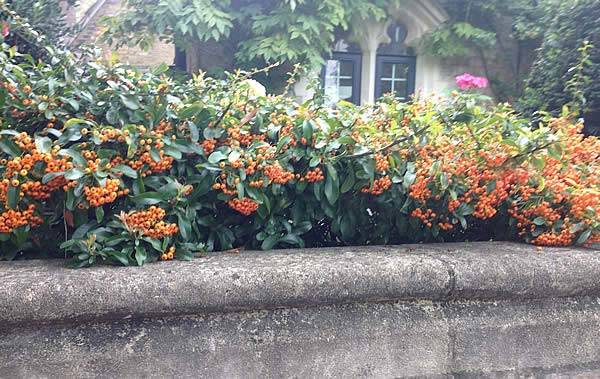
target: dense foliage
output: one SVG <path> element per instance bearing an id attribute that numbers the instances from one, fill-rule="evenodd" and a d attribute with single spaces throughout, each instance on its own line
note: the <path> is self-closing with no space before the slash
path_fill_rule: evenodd
<path id="1" fill-rule="evenodd" d="M 42 1 L 36 0 L 0 0 L 4 7 L 8 6 L 13 11 L 9 13 L 0 9 L 0 20 L 10 22 L 13 17 L 17 17 L 19 22 L 23 22 L 27 21 L 35 30 L 43 30 L 52 45 L 61 46 L 70 29 L 65 20 L 64 7 L 75 5 L 75 0 L 59 1 L 61 0 L 46 0 Z M 29 54 L 35 58 L 40 58 L 46 56 L 46 49 L 30 42 L 17 33 L 11 33 L 6 38 L 6 42 L 12 46 L 17 46 L 20 52 Z"/>
<path id="2" fill-rule="evenodd" d="M 600 83 L 597 79 L 600 75 L 600 25 L 598 21 L 600 17 L 600 2 L 593 0 L 579 0 L 564 2 L 555 8 L 554 17 L 547 30 L 544 34 L 544 40 L 527 83 L 528 88 L 522 101 L 524 109 L 530 113 L 540 109 L 548 110 L 556 114 L 560 113 L 563 104 L 570 103 L 576 104 L 582 112 L 589 110 L 600 111 Z"/>
<path id="3" fill-rule="evenodd" d="M 237 60 L 235 67 L 240 67 L 250 61 L 258 60 L 263 62 L 272 63 L 277 61 L 315 65 L 322 64 L 323 55 L 330 51 L 336 30 L 347 29 L 348 23 L 355 17 L 384 17 L 386 6 L 400 0 L 260 0 L 235 0 L 217 1 L 190 0 L 174 2 L 155 0 L 126 0 L 128 9 L 117 17 L 106 20 L 108 41 L 145 47 L 151 45 L 156 37 L 170 41 L 182 48 L 187 48 L 192 44 L 204 41 L 218 41 L 229 46 L 231 51 L 235 51 Z M 205 71 L 211 67 L 204 67 Z"/>
<path id="4" fill-rule="evenodd" d="M 600 238 L 600 141 L 579 135 L 581 125 L 572 123 L 567 117 L 551 120 L 535 130 L 506 105 L 489 108 L 479 105 L 475 94 L 461 94 L 444 104 L 424 100 L 406 104 L 389 98 L 373 106 L 359 108 L 342 102 L 336 110 L 324 107 L 319 96 L 301 105 L 285 97 L 265 97 L 241 74 L 222 82 L 200 76 L 180 84 L 161 74 L 162 68 L 143 75 L 117 65 L 108 67 L 87 56 L 78 58 L 66 54 L 55 57 L 53 65 L 12 58 L 16 54 L 4 44 L 0 56 L 1 114 L 0 250 L 4 258 L 57 250 L 59 245 L 82 266 L 101 260 L 121 264 L 139 264 L 160 259 L 189 258 L 195 252 L 244 246 L 252 248 L 390 243 L 498 238 L 519 239 L 542 245 L 564 245 L 594 241 Z"/>
<path id="5" fill-rule="evenodd" d="M 227 55 L 215 60 L 225 68 L 240 67 L 255 67 L 278 61 L 286 63 L 285 68 L 297 63 L 314 67 L 322 64 L 322 59 L 330 52 L 335 38 L 366 18 L 384 19 L 389 17 L 389 9 L 395 5 L 402 6 L 402 0 L 331 0 L 325 1 L 303 0 L 266 0 L 256 1 L 240 0 L 213 2 L 190 0 L 177 3 L 151 0 L 127 0 L 128 10 L 119 16 L 105 19 L 108 42 L 149 47 L 156 37 L 175 42 L 180 48 L 185 49 L 200 42 L 215 41 L 227 51 L 236 51 L 236 59 L 231 61 Z M 483 64 L 486 76 L 492 80 L 492 91 L 501 100 L 514 99 L 521 95 L 523 81 L 526 77 L 531 59 L 530 52 L 538 46 L 546 26 L 559 0 L 516 0 L 508 1 L 486 0 L 442 0 L 441 4 L 448 14 L 448 21 L 425 36 L 422 42 L 423 52 L 443 57 L 466 57 L 477 56 Z M 209 59 L 205 63 L 199 62 L 199 68 L 209 72 L 216 61 Z M 214 48 L 209 44 L 203 54 L 210 54 Z"/>
<path id="6" fill-rule="evenodd" d="M 52 64 L 36 61 L 3 43 L 0 58 L 0 255 L 6 259 L 49 252 L 69 254 L 80 267 L 102 261 L 124 265 L 191 257 L 195 252 L 240 247 L 259 248 L 489 239 L 517 239 L 541 245 L 566 245 L 600 240 L 600 141 L 580 135 L 581 125 L 565 117 L 547 120 L 535 128 L 505 105 L 493 107 L 476 94 L 465 92 L 443 103 L 424 99 L 405 104 L 389 97 L 374 105 L 362 107 L 341 103 L 333 110 L 318 96 L 300 105 L 284 96 L 267 96 L 241 72 L 224 81 L 198 76 L 184 83 L 165 76 L 166 66 L 142 74 L 119 65 L 103 65 L 91 52 L 76 57 L 66 52 L 50 50 Z M 10 25 L 33 43 L 48 42 L 21 24 Z M 463 88 L 481 87 L 481 78 L 463 78 Z"/>
<path id="7" fill-rule="evenodd" d="M 477 57 L 481 63 L 487 77 L 491 80 L 492 90 L 497 98 L 503 101 L 517 99 L 522 93 L 524 80 L 526 79 L 533 56 L 532 51 L 538 47 L 545 29 L 555 12 L 555 8 L 561 2 L 557 0 L 541 0 L 537 1 L 525 0 L 500 1 L 494 0 L 442 0 L 440 2 L 449 15 L 448 21 L 426 35 L 421 42 L 425 52 L 442 57 Z"/>

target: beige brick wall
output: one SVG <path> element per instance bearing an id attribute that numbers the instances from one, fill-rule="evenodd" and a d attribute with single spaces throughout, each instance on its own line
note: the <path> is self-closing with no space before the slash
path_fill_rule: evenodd
<path id="1" fill-rule="evenodd" d="M 113 16 L 119 13 L 123 9 L 120 0 L 106 0 L 103 5 L 89 20 L 84 28 L 73 42 L 73 46 L 78 46 L 82 44 L 93 44 L 102 48 L 104 56 L 108 59 L 115 55 L 119 61 L 142 68 L 152 67 L 164 63 L 172 65 L 174 57 L 174 45 L 158 41 L 155 44 L 148 52 L 135 47 L 124 47 L 117 50 L 99 42 L 98 37 L 102 31 L 98 21 L 105 16 Z M 71 18 L 76 22 L 80 22 L 93 7 L 97 0 L 81 0 L 79 7 L 72 10 Z"/>

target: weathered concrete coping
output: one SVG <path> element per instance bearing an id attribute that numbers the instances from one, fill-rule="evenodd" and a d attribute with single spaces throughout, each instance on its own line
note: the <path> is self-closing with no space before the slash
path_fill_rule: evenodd
<path id="1" fill-rule="evenodd" d="M 111 320 L 133 317 L 162 316 L 287 307 L 307 307 L 328 304 L 400 300 L 482 300 L 592 296 L 600 296 L 600 251 L 587 249 L 537 249 L 531 246 L 511 243 L 492 242 L 488 243 L 470 243 L 310 249 L 216 255 L 187 262 L 173 262 L 126 268 L 112 267 L 96 267 L 89 269 L 67 269 L 61 261 L 0 262 L 0 325 L 7 326 L 24 323 L 64 322 L 78 320 Z"/>

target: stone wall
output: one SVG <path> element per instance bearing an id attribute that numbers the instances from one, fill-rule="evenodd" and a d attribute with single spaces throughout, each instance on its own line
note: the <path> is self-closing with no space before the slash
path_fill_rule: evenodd
<path id="1" fill-rule="evenodd" d="M 600 375 L 600 255 L 597 250 L 536 248 L 512 243 L 465 243 L 387 247 L 316 249 L 218 254 L 188 262 L 170 262 L 130 268 L 97 267 L 79 270 L 65 269 L 61 261 L 28 261 L 0 263 L 0 377 L 252 377 L 387 377 L 432 376 L 487 377 Z"/>

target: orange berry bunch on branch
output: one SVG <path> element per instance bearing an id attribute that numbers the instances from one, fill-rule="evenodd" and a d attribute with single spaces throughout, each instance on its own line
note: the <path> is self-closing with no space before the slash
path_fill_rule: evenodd
<path id="1" fill-rule="evenodd" d="M 295 178 L 294 172 L 285 171 L 277 161 L 276 163 L 265 166 L 263 171 L 266 176 L 274 183 L 283 185 L 286 184 Z"/>
<path id="2" fill-rule="evenodd" d="M 305 176 L 304 178 L 307 182 L 312 183 L 323 181 L 325 178 L 321 168 L 317 167 L 317 168 L 308 171 Z"/>
<path id="3" fill-rule="evenodd" d="M 176 250 L 174 246 L 171 246 L 160 256 L 160 260 L 164 261 L 173 260 Z"/>
<path id="4" fill-rule="evenodd" d="M 252 199 L 246 198 L 240 199 L 236 198 L 228 201 L 229 207 L 246 216 L 253 214 L 258 208 L 258 203 Z"/>
<path id="5" fill-rule="evenodd" d="M 373 185 L 370 187 L 361 188 L 361 192 L 371 194 L 377 196 L 382 195 L 386 191 L 392 186 L 392 182 L 388 175 L 374 180 Z"/>
<path id="6" fill-rule="evenodd" d="M 129 189 L 125 189 L 121 190 L 120 187 L 121 181 L 118 179 L 107 179 L 104 186 L 98 186 L 94 187 L 84 186 L 84 192 L 85 196 L 91 207 L 97 207 L 114 202 L 118 197 L 124 196 L 129 193 Z"/>
<path id="7" fill-rule="evenodd" d="M 36 206 L 30 204 L 25 211 L 21 211 L 9 209 L 4 211 L 5 212 L 0 213 L 0 233 L 12 233 L 16 229 L 23 226 L 29 225 L 32 227 L 36 227 L 42 224 L 43 220 L 38 216 L 35 215 Z"/>
<path id="8" fill-rule="evenodd" d="M 162 220 L 166 217 L 166 212 L 161 208 L 154 206 L 152 206 L 144 211 L 131 212 L 127 214 L 123 213 L 119 217 L 119 218 L 125 227 L 132 231 L 151 238 L 160 239 L 176 234 L 179 230 L 177 225 L 173 223 L 168 223 Z"/>

